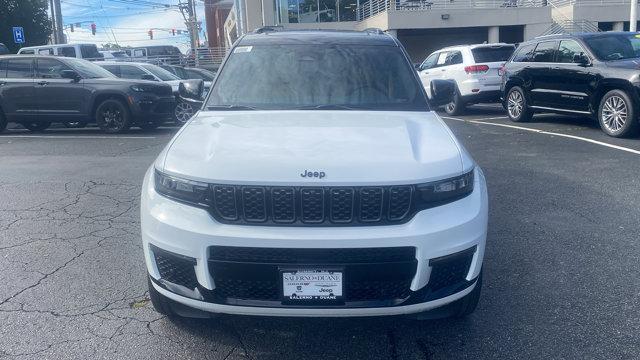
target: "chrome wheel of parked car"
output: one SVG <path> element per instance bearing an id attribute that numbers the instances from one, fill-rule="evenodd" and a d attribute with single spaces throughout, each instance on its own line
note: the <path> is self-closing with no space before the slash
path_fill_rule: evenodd
<path id="1" fill-rule="evenodd" d="M 615 95 L 608 98 L 605 102 L 603 107 L 602 116 L 602 121 L 604 126 L 609 130 L 613 132 L 617 132 L 623 127 L 627 120 L 628 108 L 625 100 L 619 96 Z"/>
<path id="2" fill-rule="evenodd" d="M 522 94 L 518 91 L 513 91 L 509 94 L 507 107 L 509 114 L 512 118 L 519 118 L 522 112 L 524 106 L 524 102 Z"/>
<path id="3" fill-rule="evenodd" d="M 178 102 L 174 111 L 176 122 L 179 126 L 185 123 L 194 115 L 195 111 L 193 106 L 189 103 L 180 101 Z"/>

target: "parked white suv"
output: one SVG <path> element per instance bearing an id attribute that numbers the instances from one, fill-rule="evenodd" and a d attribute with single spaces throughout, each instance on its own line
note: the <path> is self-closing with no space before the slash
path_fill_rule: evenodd
<path id="1" fill-rule="evenodd" d="M 514 45 L 499 43 L 495 44 L 484 44 L 457 46 L 441 49 L 429 55 L 419 67 L 419 76 L 428 93 L 431 81 L 435 79 L 449 79 L 455 81 L 457 86 L 457 93 L 452 102 L 444 107 L 447 114 L 452 115 L 458 115 L 464 112 L 466 106 L 477 103 L 495 103 L 500 102 L 501 68 L 516 49 Z"/>
<path id="2" fill-rule="evenodd" d="M 145 174 L 141 199 L 141 225 L 151 301 L 158 312 L 170 315 L 196 316 L 209 313 L 279 316 L 364 316 L 414 314 L 436 309 L 442 315 L 464 316 L 475 310 L 480 294 L 488 215 L 488 202 L 484 174 L 436 113 L 430 110 L 423 88 L 403 48 L 393 37 L 377 32 L 271 31 L 253 33 L 240 38 L 223 64 L 204 106 L 174 137 Z M 453 94 L 453 83 L 442 81 L 434 83 L 433 99 L 447 104 Z"/>

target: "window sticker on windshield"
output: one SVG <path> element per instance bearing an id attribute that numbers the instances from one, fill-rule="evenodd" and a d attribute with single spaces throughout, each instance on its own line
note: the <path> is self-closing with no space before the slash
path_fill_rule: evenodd
<path id="1" fill-rule="evenodd" d="M 252 50 L 252 46 L 239 46 L 234 49 L 234 53 L 244 53 L 251 52 Z"/>
<path id="2" fill-rule="evenodd" d="M 440 53 L 437 62 L 437 64 L 440 65 L 444 64 L 446 60 L 447 54 L 446 52 L 442 52 L 444 53 Z"/>

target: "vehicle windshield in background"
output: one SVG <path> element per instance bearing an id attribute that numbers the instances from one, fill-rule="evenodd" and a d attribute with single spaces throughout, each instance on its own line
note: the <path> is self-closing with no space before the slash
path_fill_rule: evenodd
<path id="1" fill-rule="evenodd" d="M 476 63 L 503 62 L 507 61 L 514 51 L 516 46 L 510 45 L 505 45 L 503 46 L 490 46 L 473 48 L 471 51 L 473 55 L 474 59 Z"/>
<path id="2" fill-rule="evenodd" d="M 129 56 L 123 51 L 116 51 L 111 53 L 111 55 L 115 58 L 128 58 Z"/>
<path id="3" fill-rule="evenodd" d="M 400 49 L 393 46 L 350 45 L 332 46 L 304 45 L 261 45 L 257 46 L 240 46 L 235 48 L 219 74 L 206 106 L 242 106 L 260 109 L 276 109 L 283 110 L 317 108 L 365 109 L 372 110 L 427 111 L 428 107 L 424 94 L 411 66 Z"/>
<path id="4" fill-rule="evenodd" d="M 179 80 L 181 79 L 177 76 L 166 70 L 154 65 L 142 65 L 142 67 L 150 72 L 161 80 L 164 81 Z"/>
<path id="5" fill-rule="evenodd" d="M 97 59 L 105 57 L 100 53 L 99 52 L 96 45 L 80 45 L 80 47 L 82 58 L 87 59 Z"/>
<path id="6" fill-rule="evenodd" d="M 65 58 L 65 61 L 69 63 L 79 75 L 85 78 L 115 78 L 116 76 L 111 73 L 103 68 L 88 61 L 79 59 L 71 58 Z"/>
<path id="7" fill-rule="evenodd" d="M 211 81 L 215 78 L 215 74 L 209 71 L 202 69 L 185 69 L 185 70 L 190 78 L 201 79 L 205 81 Z"/>
<path id="8" fill-rule="evenodd" d="M 617 60 L 635 58 L 640 57 L 640 35 L 636 34 L 605 34 L 595 36 L 585 37 L 584 40 L 594 53 L 599 60 Z"/>
<path id="9" fill-rule="evenodd" d="M 180 51 L 177 47 L 173 46 L 153 46 L 147 48 L 147 55 L 150 56 L 173 55 L 181 55 Z"/>

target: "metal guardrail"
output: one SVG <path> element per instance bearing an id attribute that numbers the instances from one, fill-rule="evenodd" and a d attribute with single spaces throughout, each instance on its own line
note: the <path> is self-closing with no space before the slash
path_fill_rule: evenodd
<path id="1" fill-rule="evenodd" d="M 553 5 L 558 7 L 572 5 L 588 5 L 586 6 L 593 5 L 605 5 L 609 6 L 624 5 L 630 5 L 632 0 L 548 0 L 549 3 L 553 3 Z"/>
<path id="2" fill-rule="evenodd" d="M 186 55 L 164 55 L 142 56 L 135 56 L 117 57 L 111 58 L 107 57 L 93 58 L 87 58 L 84 60 L 95 61 L 135 62 L 144 62 L 158 65 L 162 64 L 194 67 L 215 68 L 219 67 L 227 53 L 227 48 L 199 48 L 196 52 L 197 56 L 189 53 Z"/>
<path id="3" fill-rule="evenodd" d="M 357 20 L 360 21 L 375 15 L 389 10 L 390 6 L 392 0 L 370 0 L 360 4 L 356 10 Z"/>
<path id="4" fill-rule="evenodd" d="M 598 23 L 594 21 L 582 20 L 563 20 L 554 22 L 545 32 L 541 34 L 542 36 L 546 35 L 561 34 L 570 34 L 588 32 L 599 32 Z"/>

